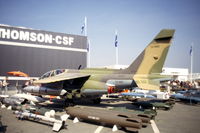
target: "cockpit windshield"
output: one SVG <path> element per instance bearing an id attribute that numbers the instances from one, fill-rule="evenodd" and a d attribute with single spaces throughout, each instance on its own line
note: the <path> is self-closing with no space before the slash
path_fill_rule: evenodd
<path id="1" fill-rule="evenodd" d="M 39 79 L 42 79 L 54 76 L 62 73 L 65 72 L 65 69 L 57 69 L 55 70 L 49 71 L 42 75 Z"/>
<path id="2" fill-rule="evenodd" d="M 64 69 L 58 69 L 56 70 L 55 71 L 56 76 L 57 75 L 64 72 Z"/>

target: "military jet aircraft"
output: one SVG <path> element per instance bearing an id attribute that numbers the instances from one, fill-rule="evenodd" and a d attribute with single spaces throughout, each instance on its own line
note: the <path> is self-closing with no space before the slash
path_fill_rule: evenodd
<path id="1" fill-rule="evenodd" d="M 159 89 L 160 79 L 165 78 L 161 74 L 163 65 L 165 61 L 175 30 L 169 29 L 162 29 L 159 33 L 150 43 L 136 59 L 127 69 L 118 70 L 102 68 L 88 68 L 80 70 L 61 69 L 50 71 L 46 73 L 38 80 L 33 83 L 35 84 L 39 84 L 39 86 L 29 86 L 23 89 L 24 91 L 39 95 L 54 95 L 64 97 L 67 99 L 82 98 L 80 97 L 87 98 L 91 98 L 95 103 L 99 103 L 101 99 L 99 98 L 104 94 L 111 93 L 117 91 L 127 88 L 138 87 L 144 89 Z"/>

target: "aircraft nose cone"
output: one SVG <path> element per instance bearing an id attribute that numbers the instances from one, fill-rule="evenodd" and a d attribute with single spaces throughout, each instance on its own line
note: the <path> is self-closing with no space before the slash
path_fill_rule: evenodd
<path id="1" fill-rule="evenodd" d="M 25 87 L 24 86 L 23 91 L 28 92 L 30 91 L 32 87 L 30 86 L 26 86 L 28 87 Z"/>
<path id="2" fill-rule="evenodd" d="M 28 86 L 26 87 L 24 87 L 23 90 L 24 92 L 28 92 L 30 89 L 30 87 Z"/>

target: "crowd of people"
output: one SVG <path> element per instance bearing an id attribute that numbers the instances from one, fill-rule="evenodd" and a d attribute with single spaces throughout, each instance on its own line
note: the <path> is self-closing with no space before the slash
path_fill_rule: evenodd
<path id="1" fill-rule="evenodd" d="M 172 80 L 173 81 L 169 81 L 169 85 L 171 86 L 172 90 L 175 89 L 179 89 L 186 90 L 190 89 L 199 88 L 200 86 L 200 81 L 195 81 L 189 82 L 191 81 L 186 81 Z"/>

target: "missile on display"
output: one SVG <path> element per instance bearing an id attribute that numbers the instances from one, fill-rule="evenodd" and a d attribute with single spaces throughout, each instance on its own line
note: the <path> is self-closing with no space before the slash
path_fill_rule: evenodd
<path id="1" fill-rule="evenodd" d="M 38 96 L 34 96 L 29 94 L 25 94 L 21 93 L 23 94 L 17 94 L 10 96 L 6 97 L 0 96 L 0 101 L 1 103 L 6 105 L 7 106 L 11 106 L 15 108 L 16 107 L 20 105 L 22 105 L 28 102 L 29 101 L 34 103 L 38 103 L 45 102 L 45 99 L 42 98 Z"/>
<path id="2" fill-rule="evenodd" d="M 164 103 L 168 105 L 173 106 L 175 104 L 175 100 L 173 99 L 157 99 L 145 98 L 141 98 L 136 100 L 137 102 L 142 101 L 148 101 L 152 103 Z"/>
<path id="3" fill-rule="evenodd" d="M 60 96 L 61 94 L 61 96 L 67 93 L 67 91 L 63 89 L 61 89 L 55 88 L 57 89 L 53 88 L 46 87 L 36 86 L 28 86 L 23 89 L 24 91 L 32 94 L 41 95 L 47 95 Z"/>
<path id="4" fill-rule="evenodd" d="M 147 94 L 141 93 L 129 92 L 131 93 L 122 93 L 119 95 L 126 97 L 132 97 L 139 98 L 137 97 L 142 98 L 144 98 L 142 97 L 147 98 L 155 98 L 155 96 Z"/>
<path id="5" fill-rule="evenodd" d="M 32 106 L 28 105 L 23 106 L 25 105 L 21 106 L 22 107 L 17 109 L 20 110 L 26 110 L 30 112 L 31 113 L 42 115 L 45 115 L 46 112 L 51 112 L 53 110 L 56 112 L 61 112 L 65 110 L 58 108 L 52 108 L 40 106 L 36 105 L 38 106 L 30 105 Z"/>
<path id="6" fill-rule="evenodd" d="M 10 106 L 15 107 L 23 104 L 25 101 L 24 99 L 19 99 L 21 98 L 10 96 L 12 97 L 6 97 L 1 100 L 1 103 L 6 105 L 7 107 Z"/>
<path id="7" fill-rule="evenodd" d="M 200 103 L 200 91 L 198 90 L 189 90 L 187 91 L 179 91 L 175 94 L 172 94 L 170 97 L 173 99 L 177 99 L 178 100 L 187 102 L 192 103 L 197 103 L 195 104 Z"/>
<path id="8" fill-rule="evenodd" d="M 17 116 L 17 118 L 22 120 L 25 119 L 31 119 L 35 121 L 42 121 L 40 120 L 44 121 L 49 122 L 53 124 L 53 128 L 52 130 L 54 131 L 58 131 L 64 126 L 65 122 L 61 120 L 57 120 L 57 119 L 45 116 L 33 114 L 34 113 L 24 112 L 16 111 L 14 112 Z"/>
<path id="9" fill-rule="evenodd" d="M 84 120 L 93 123 L 99 123 L 105 125 L 112 126 L 116 125 L 118 127 L 124 128 L 125 130 L 130 131 L 137 131 L 142 128 L 142 121 L 141 119 L 137 117 L 133 117 L 129 115 L 125 115 L 127 114 L 122 112 L 117 113 L 113 113 L 113 111 L 111 110 L 100 109 L 83 107 L 70 107 L 66 108 L 66 113 L 70 115 L 70 117 L 74 118 L 78 118 L 80 120 Z M 147 120 L 146 118 L 145 120 Z"/>
<path id="10" fill-rule="evenodd" d="M 12 96 L 20 98 L 23 99 L 25 99 L 29 101 L 31 101 L 37 103 L 45 102 L 45 99 L 41 97 L 37 96 L 29 95 L 31 94 L 27 94 L 21 93 L 23 94 L 16 94 Z"/>
<path id="11" fill-rule="evenodd" d="M 133 102 L 132 104 L 137 106 L 140 107 L 147 109 L 155 109 L 153 108 L 157 109 L 161 109 L 168 110 L 172 108 L 173 106 L 169 104 L 160 102 L 156 102 L 146 101 L 139 101 L 137 102 Z"/>

